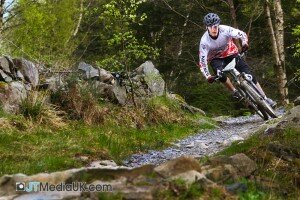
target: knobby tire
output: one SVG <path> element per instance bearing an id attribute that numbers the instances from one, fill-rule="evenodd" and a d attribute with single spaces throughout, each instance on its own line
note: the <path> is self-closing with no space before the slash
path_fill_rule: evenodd
<path id="1" fill-rule="evenodd" d="M 252 109 L 264 120 L 268 120 L 269 116 L 268 116 L 267 112 L 257 105 L 255 100 L 251 95 L 246 89 L 241 89 L 241 92 L 242 90 L 245 98 L 245 101 L 246 105 L 251 107 L 251 109 Z"/>
<path id="2" fill-rule="evenodd" d="M 258 93 L 247 81 L 243 81 L 242 83 L 243 87 L 247 92 L 248 93 L 252 96 L 255 101 L 254 103 L 256 104 L 258 108 L 261 112 L 263 115 L 265 120 L 268 119 L 267 115 L 265 114 L 269 114 L 272 118 L 277 118 L 277 117 L 274 110 L 273 109 Z"/>

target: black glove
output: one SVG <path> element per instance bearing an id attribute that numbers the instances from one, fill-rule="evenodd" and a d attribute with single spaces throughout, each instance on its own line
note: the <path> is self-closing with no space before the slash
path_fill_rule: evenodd
<path id="1" fill-rule="evenodd" d="M 249 48 L 248 44 L 246 44 L 242 46 L 242 48 L 241 53 L 246 52 Z"/>
<path id="2" fill-rule="evenodd" d="M 213 83 L 214 82 L 216 77 L 214 76 L 209 76 L 207 79 L 208 83 Z"/>

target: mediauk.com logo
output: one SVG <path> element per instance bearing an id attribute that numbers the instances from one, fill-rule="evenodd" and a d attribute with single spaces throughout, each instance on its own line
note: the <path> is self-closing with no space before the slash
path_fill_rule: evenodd
<path id="1" fill-rule="evenodd" d="M 112 186 L 109 184 L 95 184 L 97 185 L 92 184 L 88 184 L 84 182 L 83 182 L 61 183 L 56 185 L 52 184 L 45 182 L 47 183 L 32 181 L 27 183 L 23 182 L 16 182 L 16 191 L 34 192 L 45 191 L 72 191 L 93 192 L 112 192 L 113 190 Z"/>

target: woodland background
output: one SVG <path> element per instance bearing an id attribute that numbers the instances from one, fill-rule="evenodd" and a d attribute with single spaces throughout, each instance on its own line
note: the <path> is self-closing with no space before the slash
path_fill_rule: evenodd
<path id="1" fill-rule="evenodd" d="M 215 12 L 221 17 L 222 23 L 236 27 L 248 33 L 250 48 L 247 55 L 247 60 L 268 95 L 283 104 L 287 104 L 289 99 L 293 99 L 299 95 L 300 87 L 299 72 L 300 36 L 300 2 L 295 0 L 286 1 L 274 0 L 257 0 L 253 1 L 239 0 L 183 0 L 177 1 L 169 0 L 28 0 L 1 0 L 0 17 L 1 45 L 0 54 L 23 57 L 37 63 L 41 63 L 51 70 L 62 70 L 75 66 L 78 62 L 83 61 L 93 64 L 110 71 L 129 71 L 137 67 L 146 60 L 152 60 L 166 80 L 168 90 L 180 94 L 190 104 L 200 108 L 211 114 L 230 114 L 240 106 L 232 101 L 230 95 L 221 84 L 208 84 L 198 69 L 198 47 L 200 39 L 205 30 L 202 21 L 204 16 L 209 12 Z"/>

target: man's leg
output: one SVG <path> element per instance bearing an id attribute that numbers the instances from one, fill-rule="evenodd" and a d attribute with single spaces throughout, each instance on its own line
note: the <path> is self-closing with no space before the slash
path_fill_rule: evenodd
<path id="1" fill-rule="evenodd" d="M 220 71 L 231 61 L 233 57 L 231 58 L 221 58 L 213 59 L 210 63 L 215 73 L 216 74 L 219 69 Z M 236 89 L 228 77 L 224 76 L 219 79 L 223 84 L 228 89 L 232 92 L 232 95 L 234 98 L 239 100 L 243 98 Z"/>
<path id="2" fill-rule="evenodd" d="M 240 101 L 241 100 L 244 98 L 242 96 L 239 92 L 233 85 L 229 78 L 227 76 L 227 78 L 226 82 L 222 83 L 232 92 L 232 97 Z"/>
<path id="3" fill-rule="evenodd" d="M 223 82 L 223 83 L 229 90 L 233 92 L 233 91 L 237 90 L 235 88 L 228 77 L 227 78 L 226 82 Z"/>
<path id="4" fill-rule="evenodd" d="M 266 100 L 269 105 L 273 108 L 275 108 L 277 104 L 276 102 L 266 96 L 264 92 L 259 83 L 258 81 L 256 84 L 257 87 L 260 91 L 261 95 L 263 95 L 265 100 Z"/>
<path id="5" fill-rule="evenodd" d="M 224 67 L 228 64 L 230 60 L 228 60 L 224 58 L 215 58 L 217 59 L 213 59 L 210 64 L 211 65 L 213 69 L 215 74 L 217 74 L 217 71 L 222 71 Z M 226 87 L 227 88 L 231 91 L 235 91 L 235 88 L 228 77 L 224 76 L 219 79 L 219 81 L 223 83 Z"/>
<path id="6" fill-rule="evenodd" d="M 265 98 L 266 96 L 260 84 L 259 83 L 258 81 L 256 84 L 256 85 L 259 90 L 259 91 L 261 94 L 261 96 L 262 94 Z"/>

